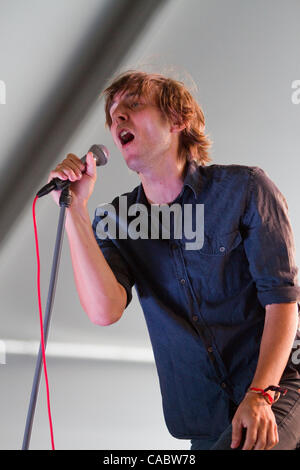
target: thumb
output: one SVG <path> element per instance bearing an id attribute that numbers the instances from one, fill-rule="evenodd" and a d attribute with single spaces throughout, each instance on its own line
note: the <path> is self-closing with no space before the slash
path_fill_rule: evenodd
<path id="1" fill-rule="evenodd" d="M 242 434 L 242 423 L 238 421 L 232 421 L 232 437 L 231 448 L 235 448 L 239 446 L 241 440 Z"/>
<path id="2" fill-rule="evenodd" d="M 94 178 L 96 174 L 96 163 L 94 159 L 93 154 L 92 152 L 88 152 L 86 158 L 86 172 L 85 170 L 86 175 L 90 176 L 90 177 Z"/>

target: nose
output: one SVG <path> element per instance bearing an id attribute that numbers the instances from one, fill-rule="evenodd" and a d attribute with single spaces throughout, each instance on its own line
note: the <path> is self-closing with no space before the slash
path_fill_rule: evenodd
<path id="1" fill-rule="evenodd" d="M 128 114 L 124 105 L 120 104 L 115 108 L 115 109 L 113 113 L 112 120 L 115 120 L 118 125 L 121 122 L 128 120 Z"/>

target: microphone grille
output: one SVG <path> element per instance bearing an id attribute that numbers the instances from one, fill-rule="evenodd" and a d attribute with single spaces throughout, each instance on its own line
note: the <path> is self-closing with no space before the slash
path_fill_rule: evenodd
<path id="1" fill-rule="evenodd" d="M 88 151 L 93 153 L 95 161 L 97 166 L 105 165 L 107 162 L 109 157 L 109 153 L 107 148 L 104 145 L 100 144 L 93 144 Z"/>

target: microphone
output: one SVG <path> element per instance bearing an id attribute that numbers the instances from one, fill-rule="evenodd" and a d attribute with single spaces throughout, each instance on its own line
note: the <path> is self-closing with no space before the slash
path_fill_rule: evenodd
<path id="1" fill-rule="evenodd" d="M 68 180 L 62 180 L 58 177 L 54 178 L 48 183 L 39 190 L 36 195 L 37 197 L 41 197 L 47 194 L 53 190 L 62 190 L 72 183 Z M 95 161 L 97 166 L 101 166 L 106 164 L 109 157 L 109 153 L 107 149 L 104 145 L 99 144 L 95 144 L 90 147 L 89 152 L 92 152 Z M 81 162 L 85 163 L 87 154 L 81 158 Z"/>

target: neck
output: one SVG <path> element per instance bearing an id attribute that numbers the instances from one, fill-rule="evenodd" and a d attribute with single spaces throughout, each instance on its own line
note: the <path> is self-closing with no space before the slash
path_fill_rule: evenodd
<path id="1" fill-rule="evenodd" d="M 174 200 L 182 190 L 185 170 L 185 162 L 170 161 L 166 159 L 158 163 L 160 164 L 155 167 L 147 168 L 146 170 L 139 174 L 147 200 L 151 204 L 168 204 Z"/>

